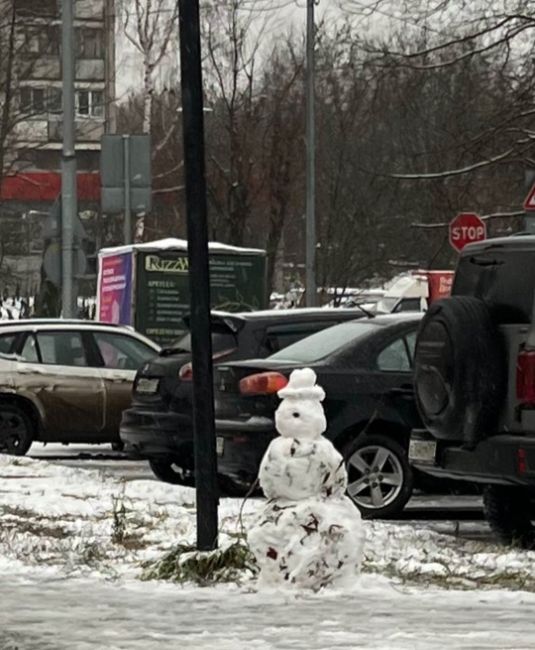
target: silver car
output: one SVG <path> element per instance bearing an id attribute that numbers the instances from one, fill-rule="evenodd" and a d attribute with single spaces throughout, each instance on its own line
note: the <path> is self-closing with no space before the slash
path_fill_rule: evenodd
<path id="1" fill-rule="evenodd" d="M 157 344 L 129 328 L 93 322 L 55 319 L 0 322 L 0 452 L 23 455 L 27 452 L 33 441 L 71 443 L 109 443 L 120 446 L 119 427 L 122 411 L 130 405 L 132 385 L 137 369 L 160 352 Z"/>

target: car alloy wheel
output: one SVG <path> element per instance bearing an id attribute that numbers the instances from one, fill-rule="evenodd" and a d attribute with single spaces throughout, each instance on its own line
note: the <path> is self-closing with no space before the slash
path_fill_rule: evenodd
<path id="1" fill-rule="evenodd" d="M 386 436 L 372 434 L 364 438 L 354 441 L 345 454 L 348 477 L 347 493 L 365 517 L 374 518 L 391 516 L 401 512 L 412 493 L 413 478 L 411 469 L 404 449 L 395 441 Z"/>

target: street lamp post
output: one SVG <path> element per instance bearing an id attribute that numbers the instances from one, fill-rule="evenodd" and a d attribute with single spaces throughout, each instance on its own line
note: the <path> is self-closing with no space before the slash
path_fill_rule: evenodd
<path id="1" fill-rule="evenodd" d="M 315 307 L 317 301 L 316 282 L 316 230 L 315 207 L 315 125 L 314 54 L 315 36 L 314 13 L 315 0 L 307 0 L 306 63 L 306 307 Z"/>
<path id="2" fill-rule="evenodd" d="M 62 313 L 64 318 L 69 318 L 73 316 L 75 311 L 74 278 L 73 250 L 74 246 L 74 225 L 77 213 L 76 163 L 75 150 L 75 141 L 74 72 L 75 67 L 74 58 L 74 49 L 73 4 L 72 0 L 62 0 L 62 79 L 63 91 L 62 95 L 63 121 L 62 170 L 62 185 L 61 234 L 62 270 L 61 274 L 62 296 Z"/>

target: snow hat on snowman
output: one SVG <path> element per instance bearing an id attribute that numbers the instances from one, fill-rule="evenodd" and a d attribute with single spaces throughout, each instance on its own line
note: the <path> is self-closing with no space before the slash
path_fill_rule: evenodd
<path id="1" fill-rule="evenodd" d="M 316 384 L 316 373 L 310 368 L 296 369 L 291 373 L 288 384 L 282 389 L 278 391 L 278 395 L 282 400 L 275 414 L 275 423 L 278 431 L 283 437 L 311 439 L 320 437 L 327 427 L 326 419 L 321 402 L 325 397 L 325 393 L 321 386 Z"/>

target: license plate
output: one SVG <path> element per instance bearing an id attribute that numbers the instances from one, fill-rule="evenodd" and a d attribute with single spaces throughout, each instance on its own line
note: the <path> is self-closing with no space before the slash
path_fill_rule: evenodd
<path id="1" fill-rule="evenodd" d="M 222 456 L 224 451 L 224 438 L 222 437 L 216 437 L 216 452 L 218 456 Z"/>
<path id="2" fill-rule="evenodd" d="M 409 448 L 409 460 L 412 462 L 421 462 L 431 464 L 435 463 L 436 447 L 436 442 L 434 441 L 414 439 L 410 441 Z"/>
<path id="3" fill-rule="evenodd" d="M 140 378 L 136 385 L 136 392 L 146 394 L 153 394 L 157 392 L 159 384 L 159 379 L 149 378 Z"/>

